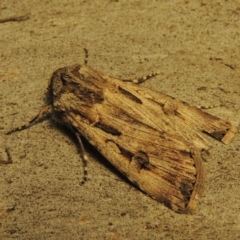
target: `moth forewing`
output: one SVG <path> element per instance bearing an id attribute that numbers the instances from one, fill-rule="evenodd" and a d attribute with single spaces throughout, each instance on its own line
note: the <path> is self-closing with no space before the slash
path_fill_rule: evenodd
<path id="1" fill-rule="evenodd" d="M 131 181 L 150 196 L 176 212 L 187 213 L 195 209 L 197 200 L 202 187 L 203 179 L 203 169 L 201 163 L 200 149 L 207 149 L 210 145 L 203 133 L 206 133 L 227 144 L 237 130 L 231 124 L 176 99 L 132 83 L 128 83 L 118 79 L 110 77 L 86 65 L 76 65 L 59 69 L 54 72 L 48 87 L 49 103 L 30 123 L 14 130 L 20 130 L 29 126 L 45 114 L 51 108 L 53 118 L 68 126 L 77 136 L 80 142 L 79 134 L 83 136 L 122 173 Z M 131 82 L 141 82 L 154 75 L 139 79 Z"/>

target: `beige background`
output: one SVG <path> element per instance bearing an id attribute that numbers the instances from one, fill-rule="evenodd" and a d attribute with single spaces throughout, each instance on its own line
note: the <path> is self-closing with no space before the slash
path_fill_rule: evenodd
<path id="1" fill-rule="evenodd" d="M 171 0 L 167 1 L 132 0 L 100 1 L 54 0 L 50 1 L 24 0 L 0 0 L 0 43 L 0 197 L 0 239 L 166 239 L 240 239 L 240 202 L 239 198 L 240 180 L 240 139 L 238 133 L 230 145 L 225 145 L 213 140 L 213 147 L 203 163 L 207 174 L 204 193 L 200 199 L 197 211 L 192 215 L 178 215 L 145 195 L 130 184 L 115 170 L 90 146 L 85 143 L 90 159 L 88 167 L 90 180 L 83 186 L 79 184 L 83 175 L 82 163 L 75 140 L 66 129 L 61 129 L 47 120 L 35 125 L 31 128 L 8 136 L 4 134 L 7 130 L 25 123 L 36 114 L 43 104 L 48 80 L 52 72 L 60 67 L 84 62 L 84 47 L 89 50 L 89 65 L 110 75 L 121 78 L 138 77 L 158 70 L 161 74 L 144 85 L 196 105 L 218 105 L 207 111 L 230 121 L 235 125 L 239 125 L 240 67 L 240 14 L 239 1 L 196 1 Z M 29 13 L 29 18 L 24 21 L 13 21 L 3 22 L 5 18 L 23 16 Z"/>

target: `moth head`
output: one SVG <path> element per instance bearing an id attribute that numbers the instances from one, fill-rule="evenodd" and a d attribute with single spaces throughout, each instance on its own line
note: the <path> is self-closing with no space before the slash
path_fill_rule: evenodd
<path id="1" fill-rule="evenodd" d="M 54 101 L 60 97 L 63 92 L 67 91 L 67 89 L 74 81 L 74 80 L 69 74 L 69 69 L 68 67 L 64 67 L 57 70 L 53 73 L 48 86 L 48 95 L 50 103 L 53 104 Z M 80 65 L 76 65 L 76 68 L 80 69 Z M 70 90 L 71 92 L 71 89 L 68 89 L 68 91 Z"/>
<path id="2" fill-rule="evenodd" d="M 93 104 L 102 102 L 104 99 L 102 88 L 96 85 L 98 80 L 95 72 L 92 73 L 89 68 L 82 66 L 76 63 L 75 65 L 68 67 L 61 68 L 55 71 L 52 76 L 49 83 L 48 88 L 48 93 L 49 103 L 52 104 L 56 101 L 60 99 L 63 94 L 70 96 L 74 101 L 78 102 L 78 105 L 92 106 Z"/>

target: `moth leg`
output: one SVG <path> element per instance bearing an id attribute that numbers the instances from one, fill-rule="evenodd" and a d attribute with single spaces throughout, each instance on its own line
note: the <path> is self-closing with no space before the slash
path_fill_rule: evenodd
<path id="1" fill-rule="evenodd" d="M 41 109 L 35 117 L 31 119 L 28 123 L 23 125 L 19 127 L 14 128 L 7 132 L 6 135 L 10 134 L 14 132 L 23 130 L 29 127 L 36 122 L 47 115 L 49 111 L 49 110 L 51 107 L 52 106 L 48 105 L 41 108 Z"/>
<path id="2" fill-rule="evenodd" d="M 80 149 L 81 156 L 83 161 L 84 174 L 83 179 L 81 183 L 83 185 L 87 180 L 87 176 L 88 174 L 87 169 L 88 157 L 84 148 L 81 138 L 80 134 L 76 133 L 76 137 L 77 137 Z"/>
<path id="3" fill-rule="evenodd" d="M 85 48 L 84 47 L 85 57 L 84 64 L 87 65 L 88 63 L 88 58 L 89 54 L 88 56 L 88 50 Z"/>
<path id="4" fill-rule="evenodd" d="M 144 76 L 134 79 L 124 79 L 121 81 L 127 82 L 131 82 L 136 84 L 140 84 L 150 79 L 151 78 L 152 78 L 159 74 L 157 71 L 156 73 L 154 73 Z"/>

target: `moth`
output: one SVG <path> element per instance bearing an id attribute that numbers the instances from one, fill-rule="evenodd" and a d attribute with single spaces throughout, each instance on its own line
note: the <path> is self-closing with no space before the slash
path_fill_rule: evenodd
<path id="1" fill-rule="evenodd" d="M 29 123 L 11 130 L 7 134 L 24 129 L 41 119 L 50 114 L 54 120 L 67 126 L 77 137 L 81 150 L 83 160 L 87 162 L 87 155 L 84 150 L 81 138 L 84 137 L 91 144 L 113 165 L 134 184 L 149 196 L 178 213 L 191 213 L 195 208 L 202 189 L 204 177 L 203 168 L 201 162 L 201 150 L 210 148 L 210 144 L 206 134 L 226 144 L 230 142 L 237 130 L 231 123 L 207 113 L 196 107 L 162 93 L 137 85 L 158 74 L 152 74 L 141 78 L 129 80 L 121 80 L 107 75 L 90 67 L 85 60 L 83 65 L 78 64 L 58 69 L 52 75 L 47 90 L 48 102 Z"/>

